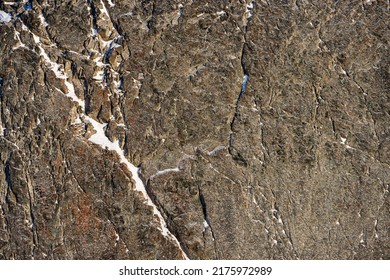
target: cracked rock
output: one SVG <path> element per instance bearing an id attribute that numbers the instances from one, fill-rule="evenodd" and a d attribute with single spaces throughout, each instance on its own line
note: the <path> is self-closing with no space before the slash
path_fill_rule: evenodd
<path id="1" fill-rule="evenodd" d="M 389 8 L 389 1 L 262 1 L 258 0 L 228 1 L 186 0 L 140 1 L 75 0 L 59 1 L 0 2 L 0 259 L 390 259 L 390 138 Z"/>

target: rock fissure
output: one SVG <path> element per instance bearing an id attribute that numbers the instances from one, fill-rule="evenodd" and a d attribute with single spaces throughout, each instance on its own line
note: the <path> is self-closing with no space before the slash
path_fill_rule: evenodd
<path id="1" fill-rule="evenodd" d="M 367 1 L 364 5 L 342 1 L 253 1 L 155 1 L 73 0 L 66 3 L 42 1 L 21 1 L 0 3 L 0 147 L 0 258 L 31 259 L 183 259 L 185 254 L 193 259 L 381 259 L 389 255 L 388 218 L 390 172 L 388 128 L 390 108 L 385 94 L 388 88 L 387 1 Z M 176 160 L 183 155 L 192 155 L 192 160 Z"/>
<path id="2" fill-rule="evenodd" d="M 247 44 L 247 34 L 249 26 L 250 18 L 252 16 L 251 12 L 253 7 L 254 1 L 252 1 L 250 6 L 246 5 L 247 9 L 245 13 L 246 20 L 244 33 L 243 36 L 243 40 L 244 40 L 241 52 L 241 59 L 240 61 L 242 69 L 243 74 L 243 79 L 241 84 L 241 88 L 235 104 L 235 109 L 233 118 L 230 124 L 230 132 L 228 146 L 228 150 L 233 159 L 245 166 L 247 165 L 247 161 L 240 153 L 240 152 L 235 149 L 234 144 L 234 129 L 235 123 L 239 117 L 240 102 L 243 95 L 246 89 L 249 76 L 245 63 L 245 51 Z"/>
<path id="3" fill-rule="evenodd" d="M 198 186 L 198 193 L 199 201 L 201 205 L 204 218 L 204 226 L 205 228 L 209 227 L 212 235 L 213 241 L 216 241 L 216 238 L 213 230 L 208 216 L 207 209 L 206 201 L 203 194 L 201 184 L 199 181 Z"/>

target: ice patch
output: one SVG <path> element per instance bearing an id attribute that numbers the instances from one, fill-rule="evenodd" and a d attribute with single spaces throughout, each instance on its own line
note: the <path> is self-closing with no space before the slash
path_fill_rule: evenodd
<path id="1" fill-rule="evenodd" d="M 5 11 L 0 10 L 0 23 L 7 23 L 11 21 L 12 20 L 12 16 L 8 13 L 4 12 Z"/>
<path id="2" fill-rule="evenodd" d="M 243 78 L 242 86 L 241 91 L 242 93 L 245 92 L 247 84 L 248 79 L 248 75 L 246 73 Z"/>

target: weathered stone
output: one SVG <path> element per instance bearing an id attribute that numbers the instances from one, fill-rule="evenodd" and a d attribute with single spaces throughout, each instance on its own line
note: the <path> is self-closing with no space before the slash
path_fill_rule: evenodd
<path id="1" fill-rule="evenodd" d="M 390 134 L 388 126 L 390 110 L 389 39 L 389 1 L 186 1 L 108 1 L 104 0 L 64 1 L 33 0 L 27 3 L 0 2 L 0 9 L 11 18 L 0 21 L 0 259 L 205 259 L 390 259 Z"/>

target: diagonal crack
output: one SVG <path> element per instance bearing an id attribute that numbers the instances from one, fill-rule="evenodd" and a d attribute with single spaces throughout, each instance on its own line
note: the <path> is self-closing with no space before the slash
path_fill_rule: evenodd
<path id="1" fill-rule="evenodd" d="M 112 142 L 106 135 L 105 128 L 108 123 L 101 123 L 88 116 L 85 110 L 85 101 L 80 99 L 75 93 L 74 87 L 72 81 L 64 70 L 61 69 L 63 66 L 55 62 L 49 57 L 40 39 L 40 37 L 31 32 L 29 28 L 22 22 L 24 29 L 32 35 L 35 43 L 40 51 L 40 56 L 44 59 L 44 63 L 48 65 L 50 69 L 54 72 L 57 78 L 63 80 L 66 86 L 66 92 L 62 92 L 73 101 L 77 102 L 81 110 L 78 117 L 85 123 L 89 122 L 93 127 L 96 133 L 88 138 L 88 141 L 98 145 L 104 149 L 107 149 L 115 152 L 119 158 L 121 163 L 125 165 L 132 175 L 132 181 L 134 181 L 134 191 L 137 191 L 141 193 L 145 199 L 145 204 L 153 208 L 154 215 L 158 218 L 160 226 L 159 229 L 164 237 L 174 242 L 181 251 L 184 259 L 188 259 L 187 255 L 183 250 L 180 243 L 177 239 L 176 236 L 171 233 L 167 227 L 166 222 L 158 208 L 151 199 L 145 188 L 145 184 L 141 179 L 139 175 L 139 168 L 133 165 L 126 157 L 124 151 L 120 146 L 118 141 Z M 101 0 L 104 10 L 102 11 L 108 13 L 105 8 L 104 4 Z"/>
<path id="2" fill-rule="evenodd" d="M 206 226 L 209 227 L 212 235 L 213 241 L 215 241 L 215 235 L 212 228 L 208 215 L 207 211 L 207 207 L 205 199 L 202 191 L 201 184 L 199 181 L 198 186 L 198 190 L 199 200 L 201 204 L 204 217 L 205 223 Z"/>

